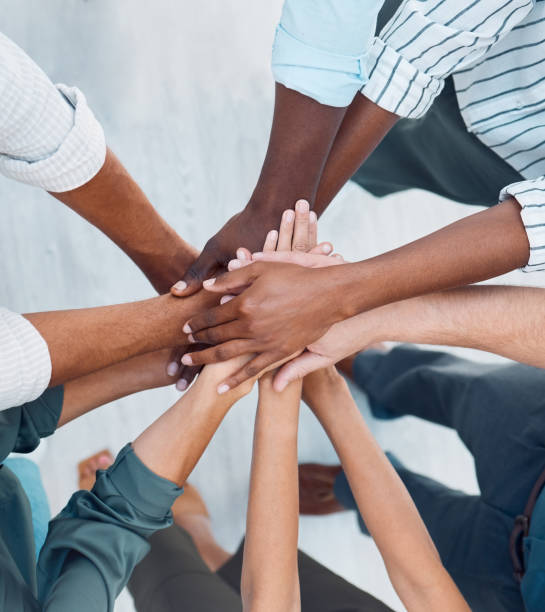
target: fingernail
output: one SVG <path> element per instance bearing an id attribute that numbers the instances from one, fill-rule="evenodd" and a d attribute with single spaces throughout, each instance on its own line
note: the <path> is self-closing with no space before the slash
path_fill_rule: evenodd
<path id="1" fill-rule="evenodd" d="M 186 323 L 183 328 L 183 332 L 187 334 L 193 333 L 192 332 L 192 330 L 188 323 Z"/>
<path id="2" fill-rule="evenodd" d="M 167 367 L 167 375 L 170 376 L 174 376 L 177 372 L 179 367 L 177 363 L 175 362 L 170 362 Z"/>
<path id="3" fill-rule="evenodd" d="M 332 246 L 329 244 L 324 244 L 322 248 L 322 251 L 327 254 L 328 252 L 329 254 L 332 250 Z"/>
<path id="4" fill-rule="evenodd" d="M 193 335 L 191 334 L 189 334 L 188 337 L 188 341 L 191 343 L 195 343 L 196 341 Z"/>
<path id="5" fill-rule="evenodd" d="M 176 388 L 180 391 L 183 391 L 187 388 L 188 384 L 186 380 L 184 379 L 179 379 L 176 384 Z"/>
<path id="6" fill-rule="evenodd" d="M 252 256 L 253 259 L 259 259 L 263 258 L 264 254 L 261 252 L 255 252 L 257 253 L 253 253 Z"/>
<path id="7" fill-rule="evenodd" d="M 217 390 L 218 394 L 223 394 L 229 391 L 230 387 L 226 384 L 223 384 L 219 386 Z"/>
<path id="8" fill-rule="evenodd" d="M 317 223 L 317 216 L 315 212 L 314 211 L 310 211 L 309 215 L 309 219 L 310 223 Z"/>
<path id="9" fill-rule="evenodd" d="M 236 259 L 229 261 L 229 269 L 237 269 L 241 267 L 242 266 L 242 262 L 240 260 Z"/>
<path id="10" fill-rule="evenodd" d="M 305 200 L 298 200 L 295 205 L 295 209 L 299 212 L 307 212 L 309 209 L 309 202 Z"/>
<path id="11" fill-rule="evenodd" d="M 203 286 L 205 287 L 209 287 L 213 285 L 214 284 L 216 279 L 215 278 L 211 278 L 211 279 L 206 280 L 203 282 Z"/>
<path id="12" fill-rule="evenodd" d="M 179 291 L 184 291 L 187 287 L 187 283 L 184 281 L 179 281 L 174 284 L 173 288 Z"/>
<path id="13" fill-rule="evenodd" d="M 101 455 L 98 459 L 98 461 L 99 465 L 103 468 L 105 468 L 109 467 L 110 462 L 110 458 L 106 455 Z"/>
<path id="14" fill-rule="evenodd" d="M 228 302 L 234 298 L 234 296 L 230 295 L 224 295 L 220 300 L 220 304 L 222 305 Z"/>
<path id="15" fill-rule="evenodd" d="M 294 219 L 294 215 L 295 215 L 294 211 L 290 209 L 291 210 L 286 210 L 284 214 L 284 218 L 286 222 L 292 222 Z"/>
<path id="16" fill-rule="evenodd" d="M 241 260 L 246 260 L 247 258 L 247 256 L 245 250 L 241 248 L 239 248 L 236 252 L 237 258 Z"/>
<path id="17" fill-rule="evenodd" d="M 182 358 L 181 362 L 183 365 L 187 365 L 189 366 L 193 365 L 193 362 L 191 357 L 189 354 L 185 354 Z"/>

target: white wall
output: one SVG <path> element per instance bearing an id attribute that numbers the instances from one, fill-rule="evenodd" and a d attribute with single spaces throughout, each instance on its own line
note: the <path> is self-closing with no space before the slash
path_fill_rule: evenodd
<path id="1" fill-rule="evenodd" d="M 149 0 L 0 0 L 4 31 L 30 53 L 54 80 L 80 86 L 105 128 L 108 142 L 147 192 L 157 209 L 183 236 L 198 247 L 247 201 L 263 158 L 273 102 L 268 56 L 281 1 L 209 0 L 200 2 Z M 0 184 L 0 262 L 0 303 L 22 312 L 98 305 L 133 300 L 153 295 L 146 281 L 130 261 L 98 232 L 42 192 L 1 179 Z M 321 222 L 321 237 L 330 239 L 347 258 L 363 258 L 399 245 L 473 211 L 416 191 L 377 201 L 355 186 L 348 186 Z M 60 509 L 76 486 L 76 462 L 106 446 L 116 451 L 158 415 L 178 396 L 169 388 L 133 397 L 103 408 L 58 432 L 49 442 L 42 469 L 54 512 Z M 249 397 L 230 413 L 192 477 L 210 506 L 219 539 L 225 546 L 234 548 L 243 532 L 255 396 Z M 345 514 L 333 517 L 301 520 L 301 547 L 344 576 L 401 610 L 371 541 L 358 533 L 353 515 Z M 395 451 L 409 466 L 469 491 L 476 490 L 472 460 L 453 433 L 409 418 L 390 424 L 372 423 L 382 445 Z M 335 461 L 334 453 L 312 416 L 306 410 L 302 418 L 300 451 L 302 460 Z M 125 594 L 119 599 L 117 610 L 132 610 L 129 598 Z M 515 273 L 511 278 L 517 283 L 541 281 Z"/>

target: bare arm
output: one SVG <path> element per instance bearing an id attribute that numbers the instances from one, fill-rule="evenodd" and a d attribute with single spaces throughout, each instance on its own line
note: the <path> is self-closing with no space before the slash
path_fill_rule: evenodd
<path id="1" fill-rule="evenodd" d="M 240 366 L 240 359 L 205 368 L 193 386 L 166 412 L 141 434 L 133 443 L 134 451 L 143 463 L 156 474 L 182 486 L 198 461 L 231 406 L 239 399 L 250 391 L 253 385 L 252 381 L 231 392 L 218 396 L 215 389 L 218 383 L 226 372 Z"/>
<path id="2" fill-rule="evenodd" d="M 241 589 L 244 609 L 253 612 L 295 612 L 300 610 L 300 593 L 297 562 L 298 514 L 297 432 L 301 389 L 300 383 L 294 383 L 279 395 L 272 390 L 272 374 L 267 374 L 259 381 L 259 402 L 255 425 L 253 453 Z"/>
<path id="3" fill-rule="evenodd" d="M 466 287 L 427 295 L 391 304 L 354 317 L 332 327 L 323 338 L 309 346 L 309 351 L 282 367 L 275 380 L 275 388 L 282 389 L 288 382 L 336 362 L 377 342 L 392 341 L 467 347 L 491 352 L 532 366 L 545 368 L 545 334 L 542 323 L 545 312 L 545 289 L 539 288 L 483 285 Z"/>
<path id="4" fill-rule="evenodd" d="M 104 164 L 98 173 L 87 183 L 76 189 L 52 195 L 72 209 L 103 232 L 126 253 L 143 272 L 159 293 L 166 293 L 172 284 L 182 276 L 198 255 L 196 250 L 179 237 L 177 233 L 159 215 L 140 188 L 113 153 L 108 149 Z"/>
<path id="5" fill-rule="evenodd" d="M 71 381 L 65 384 L 62 412 L 58 423 L 59 427 L 98 407 L 123 397 L 145 390 L 168 385 L 172 383 L 172 377 L 167 374 L 166 366 L 170 353 L 170 349 L 164 349 L 154 352 L 137 356 Z"/>
<path id="6" fill-rule="evenodd" d="M 26 314 L 25 316 L 47 342 L 52 364 L 52 374 L 50 385 L 57 385 L 137 355 L 187 343 L 186 335 L 181 331 L 187 313 L 195 313 L 211 303 L 205 292 L 200 292 L 196 295 L 181 300 L 168 295 L 137 302 L 112 306 L 75 310 Z"/>
<path id="7" fill-rule="evenodd" d="M 335 447 L 357 502 L 361 514 L 381 554 L 394 587 L 407 610 L 413 612 L 443 610 L 447 612 L 468 612 L 469 608 L 452 580 L 444 568 L 435 547 L 409 494 L 393 468 L 369 431 L 351 396 L 346 383 L 333 367 L 314 373 L 305 380 L 305 398 L 323 426 Z"/>

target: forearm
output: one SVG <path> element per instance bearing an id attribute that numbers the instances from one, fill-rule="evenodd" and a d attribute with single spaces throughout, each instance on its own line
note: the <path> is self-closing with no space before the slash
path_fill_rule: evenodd
<path id="1" fill-rule="evenodd" d="M 266 376 L 260 383 L 260 394 L 254 434 L 254 444 L 241 589 L 244 609 L 253 612 L 265 611 L 292 612 L 300 609 L 300 598 L 297 561 L 298 515 L 297 431 L 301 385 L 297 382 L 278 395 L 272 388 L 272 376 Z"/>
<path id="2" fill-rule="evenodd" d="M 465 218 L 422 238 L 402 247 L 362 262 L 313 271 L 317 275 L 324 277 L 323 282 L 330 286 L 330 305 L 338 320 L 393 302 L 432 292 L 474 283 L 497 276 L 524 265 L 528 260 L 529 248 L 526 233 L 519 214 L 519 206 L 515 200 L 508 200 L 492 208 Z M 335 299 L 340 293 L 344 296 L 342 302 Z"/>
<path id="3" fill-rule="evenodd" d="M 134 452 L 147 467 L 156 474 L 182 486 L 198 461 L 230 407 L 241 397 L 251 390 L 252 382 L 224 395 L 217 395 L 216 388 L 223 376 L 234 366 L 231 362 L 206 367 L 195 383 L 183 397 L 149 427 L 133 442 Z"/>
<path id="4" fill-rule="evenodd" d="M 26 314 L 25 318 L 36 328 L 48 345 L 52 366 L 51 386 L 61 384 L 134 356 L 164 348 L 187 344 L 186 336 L 182 331 L 183 324 L 189 314 L 194 314 L 216 302 L 205 292 L 200 292 L 194 296 L 183 299 L 175 298 L 168 295 L 133 303 L 86 309 Z"/>
<path id="5" fill-rule="evenodd" d="M 545 334 L 542 323 L 545 312 L 545 290 L 541 288 L 484 285 L 456 289 L 428 295 L 390 305 L 369 313 L 369 319 L 365 322 L 362 315 L 358 322 L 361 332 L 360 341 L 367 335 L 366 345 L 371 333 L 371 342 L 387 340 L 425 344 L 458 346 L 478 349 L 501 355 L 516 361 L 537 367 L 545 368 Z M 347 335 L 358 333 L 355 326 Z"/>
<path id="6" fill-rule="evenodd" d="M 53 195 L 103 232 L 128 255 L 150 280 L 159 293 L 166 293 L 172 284 L 182 277 L 197 255 L 195 249 L 183 241 L 173 229 L 164 221 L 153 207 L 143 192 L 113 153 L 109 149 L 103 166 L 94 178 L 79 188 Z"/>
<path id="7" fill-rule="evenodd" d="M 58 423 L 59 427 L 98 407 L 123 397 L 148 389 L 156 388 L 172 383 L 173 378 L 166 373 L 166 366 L 170 353 L 170 348 L 135 357 L 68 382 L 64 387 L 64 397 L 61 415 Z"/>
<path id="8" fill-rule="evenodd" d="M 328 376 L 322 372 L 314 373 L 307 384 L 314 387 L 306 394 L 306 398 L 334 445 L 366 525 L 381 553 L 393 585 L 408 610 L 438 609 L 451 610 L 468 610 L 467 606 L 442 565 L 436 549 L 410 496 L 393 468 L 371 434 L 356 406 L 344 381 L 340 376 L 330 370 Z"/>
<path id="9" fill-rule="evenodd" d="M 268 149 L 260 176 L 248 207 L 268 211 L 274 218 L 276 226 L 283 211 L 299 199 L 306 199 L 313 205 L 322 171 L 346 109 L 323 105 L 304 95 L 276 83 L 276 93 L 275 108 Z"/>
<path id="10" fill-rule="evenodd" d="M 398 116 L 383 109 L 362 95 L 357 95 L 348 109 L 338 132 L 326 162 L 320 181 L 316 197 L 314 209 L 318 215 L 321 215 L 341 188 L 354 174 L 398 120 Z"/>

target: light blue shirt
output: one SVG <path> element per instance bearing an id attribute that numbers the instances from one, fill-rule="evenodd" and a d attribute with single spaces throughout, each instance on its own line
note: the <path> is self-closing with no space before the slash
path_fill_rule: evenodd
<path id="1" fill-rule="evenodd" d="M 285 0 L 281 20 L 277 29 L 272 58 L 273 74 L 277 82 L 312 98 L 323 104 L 339 107 L 349 106 L 356 94 L 367 82 L 367 58 L 375 33 L 377 15 L 383 4 L 383 0 Z"/>

